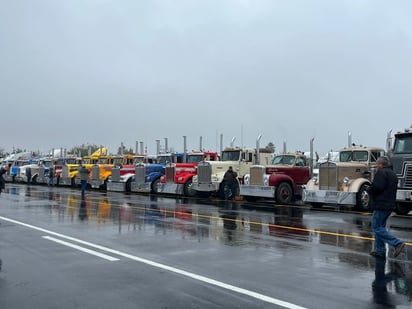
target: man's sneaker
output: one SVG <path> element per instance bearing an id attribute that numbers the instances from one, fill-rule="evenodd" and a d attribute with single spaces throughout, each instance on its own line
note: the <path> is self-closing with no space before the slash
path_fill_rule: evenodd
<path id="1" fill-rule="evenodd" d="M 397 257 L 401 252 L 404 248 L 405 247 L 405 243 L 402 243 L 396 247 L 394 253 L 394 257 Z"/>
<path id="2" fill-rule="evenodd" d="M 370 255 L 376 258 L 381 258 L 385 259 L 386 258 L 385 254 L 379 253 L 375 251 L 371 251 L 373 252 L 370 252 Z"/>

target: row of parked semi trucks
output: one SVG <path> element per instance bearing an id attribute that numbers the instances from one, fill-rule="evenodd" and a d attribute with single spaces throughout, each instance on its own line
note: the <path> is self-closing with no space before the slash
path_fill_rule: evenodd
<path id="1" fill-rule="evenodd" d="M 57 185 L 77 187 L 80 183 L 78 172 L 80 163 L 89 169 L 89 187 L 109 191 L 166 194 L 190 196 L 224 196 L 223 175 L 231 165 L 238 175 L 238 195 L 251 202 L 260 199 L 273 200 L 281 204 L 288 204 L 301 200 L 315 207 L 326 205 L 347 205 L 361 211 L 368 210 L 370 205 L 368 188 L 374 176 L 377 158 L 384 155 L 389 156 L 399 180 L 396 213 L 407 214 L 412 208 L 412 129 L 408 128 L 393 135 L 388 131 L 386 150 L 380 147 L 350 146 L 341 149 L 336 159 L 329 158 L 315 162 L 312 155 L 308 156 L 302 153 L 282 153 L 274 155 L 265 149 L 255 148 L 226 148 L 219 154 L 215 152 L 168 153 L 153 157 L 141 155 L 109 156 L 101 150 L 87 157 L 81 158 L 72 157 L 62 158 L 42 158 L 28 165 L 20 165 L 24 160 L 11 165 L 6 176 L 6 181 L 27 182 L 26 169 L 32 168 L 30 183 L 48 183 L 50 179 L 50 168 L 53 168 L 52 182 Z"/>

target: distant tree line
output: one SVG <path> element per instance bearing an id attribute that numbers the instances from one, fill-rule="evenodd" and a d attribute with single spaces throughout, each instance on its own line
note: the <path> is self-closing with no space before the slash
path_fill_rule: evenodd
<path id="1" fill-rule="evenodd" d="M 80 144 L 82 145 L 75 146 L 68 151 L 69 154 L 72 154 L 81 157 L 87 156 L 98 150 L 101 146 L 93 144 Z"/>
<path id="2" fill-rule="evenodd" d="M 272 153 L 274 153 L 276 149 L 276 148 L 274 144 L 275 143 L 269 142 L 265 148 L 267 150 Z"/>
<path id="3" fill-rule="evenodd" d="M 89 155 L 98 150 L 101 146 L 94 144 L 83 144 L 72 147 L 67 153 L 82 157 Z M 134 154 L 134 150 L 132 148 L 128 148 L 123 145 L 117 148 L 117 154 Z M 273 142 L 269 142 L 265 148 L 269 152 L 275 152 L 275 146 Z M 11 153 L 5 151 L 5 149 L 0 147 L 0 157 L 4 158 L 11 154 Z M 14 149 L 13 153 L 25 152 L 27 150 L 18 148 Z M 37 152 L 32 152 L 32 156 L 36 156 L 40 154 Z M 172 147 L 168 151 L 173 152 L 174 151 Z"/>

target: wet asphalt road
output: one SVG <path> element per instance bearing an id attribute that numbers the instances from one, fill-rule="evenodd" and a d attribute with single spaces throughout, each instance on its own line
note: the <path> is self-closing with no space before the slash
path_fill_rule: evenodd
<path id="1" fill-rule="evenodd" d="M 412 216 L 392 216 L 389 222 L 391 231 L 409 244 L 397 259 L 376 260 L 368 255 L 373 243 L 370 229 L 370 214 L 331 209 L 313 210 L 306 206 L 284 206 L 260 203 L 252 204 L 196 199 L 182 199 L 88 191 L 85 200 L 81 200 L 79 191 L 67 188 L 6 184 L 6 191 L 0 195 L 0 257 L 3 261 L 3 268 L 0 274 L 0 308 L 282 308 L 412 308 Z"/>

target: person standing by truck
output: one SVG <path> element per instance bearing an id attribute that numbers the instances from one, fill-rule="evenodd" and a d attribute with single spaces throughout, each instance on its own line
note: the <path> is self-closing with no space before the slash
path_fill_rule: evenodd
<path id="1" fill-rule="evenodd" d="M 371 185 L 368 190 L 372 200 L 371 206 L 373 211 L 372 220 L 372 228 L 374 233 L 375 239 L 374 251 L 370 252 L 371 255 L 377 258 L 386 258 L 386 249 L 385 244 L 387 243 L 395 248 L 394 257 L 397 257 L 405 247 L 405 243 L 393 235 L 386 229 L 387 221 L 392 212 L 395 208 L 396 204 L 396 195 L 398 182 L 398 178 L 392 169 L 388 158 L 384 156 L 377 158 L 376 165 L 377 171 Z"/>
<path id="2" fill-rule="evenodd" d="M 49 169 L 49 177 L 48 186 L 53 186 L 54 184 L 54 173 L 55 173 L 53 165 L 51 165 Z"/>
<path id="3" fill-rule="evenodd" d="M 5 180 L 3 175 L 8 171 L 5 168 L 1 167 L 0 172 L 0 195 L 3 190 L 4 190 L 5 186 Z"/>
<path id="4" fill-rule="evenodd" d="M 225 199 L 233 199 L 235 195 L 237 195 L 238 182 L 237 179 L 237 174 L 230 165 L 228 169 L 225 173 L 223 179 L 223 186 L 225 195 Z M 227 187 L 227 188 L 224 187 L 228 186 Z"/>
<path id="5" fill-rule="evenodd" d="M 27 184 L 30 185 L 32 176 L 31 167 L 27 167 L 26 170 L 26 172 Z"/>

